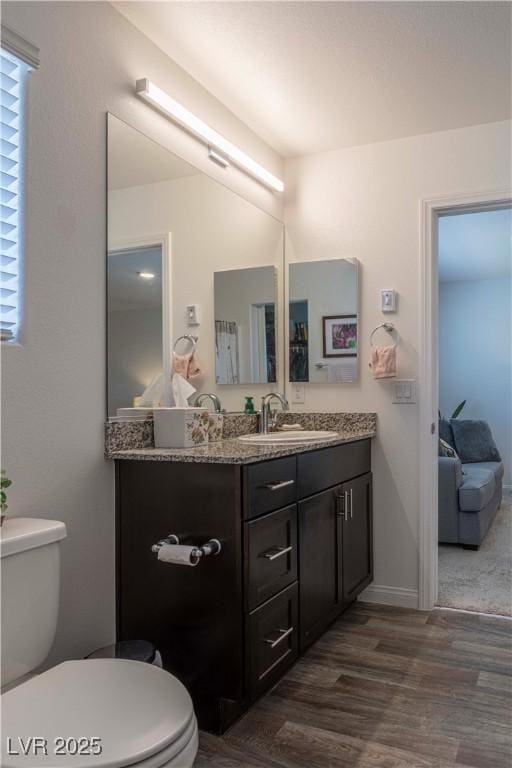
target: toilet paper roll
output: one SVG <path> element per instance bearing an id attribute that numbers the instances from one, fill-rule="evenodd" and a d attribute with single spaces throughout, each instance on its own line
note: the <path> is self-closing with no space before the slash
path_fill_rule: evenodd
<path id="1" fill-rule="evenodd" d="M 158 551 L 158 560 L 164 562 L 182 565 L 195 566 L 199 563 L 199 559 L 195 554 L 197 548 L 192 546 L 179 545 L 163 544 Z"/>

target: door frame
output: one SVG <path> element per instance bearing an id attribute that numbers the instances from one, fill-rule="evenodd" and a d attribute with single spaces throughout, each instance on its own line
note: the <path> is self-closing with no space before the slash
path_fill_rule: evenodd
<path id="1" fill-rule="evenodd" d="M 420 332 L 420 355 L 419 388 L 420 396 L 419 419 L 419 573 L 418 609 L 431 610 L 436 603 L 438 588 L 438 474 L 437 460 L 438 386 L 438 258 L 437 247 L 438 221 L 441 215 L 476 212 L 511 206 L 512 202 L 512 189 L 508 187 L 489 191 L 424 198 L 420 201 L 420 259 L 419 282 Z"/>

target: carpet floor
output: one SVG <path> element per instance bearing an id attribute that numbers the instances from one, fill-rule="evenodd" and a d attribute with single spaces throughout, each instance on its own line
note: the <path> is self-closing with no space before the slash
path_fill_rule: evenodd
<path id="1" fill-rule="evenodd" d="M 451 545 L 439 545 L 439 585 L 438 606 L 447 607 L 492 614 L 512 616 L 512 496 L 509 494 L 503 497 L 502 505 L 495 518 L 491 527 L 478 551 L 472 551 Z"/>

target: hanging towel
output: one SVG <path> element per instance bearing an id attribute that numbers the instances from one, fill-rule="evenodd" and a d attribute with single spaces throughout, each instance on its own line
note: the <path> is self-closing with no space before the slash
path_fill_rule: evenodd
<path id="1" fill-rule="evenodd" d="M 201 365 L 193 353 L 183 355 L 179 355 L 173 352 L 172 365 L 172 374 L 178 374 L 188 381 L 197 379 L 204 375 L 204 371 Z"/>
<path id="2" fill-rule="evenodd" d="M 397 373 L 396 356 L 396 345 L 391 346 L 375 346 L 371 348 L 371 358 L 370 367 L 375 379 L 389 378 L 396 377 Z"/>

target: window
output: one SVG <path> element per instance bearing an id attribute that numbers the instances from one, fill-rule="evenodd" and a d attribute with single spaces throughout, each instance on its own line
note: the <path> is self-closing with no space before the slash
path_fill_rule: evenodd
<path id="1" fill-rule="evenodd" d="M 17 341 L 20 332 L 22 302 L 23 194 L 24 134 L 25 130 L 24 109 L 27 76 L 33 66 L 37 66 L 37 50 L 13 32 L 2 27 L 2 45 L 0 52 L 0 199 L 1 214 L 0 225 L 1 249 L 0 278 L 0 341 Z"/>

